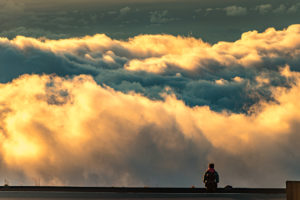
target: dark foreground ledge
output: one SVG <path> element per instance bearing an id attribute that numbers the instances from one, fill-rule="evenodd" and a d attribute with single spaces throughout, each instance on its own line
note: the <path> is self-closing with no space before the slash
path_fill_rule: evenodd
<path id="1" fill-rule="evenodd" d="M 86 192 L 117 193 L 207 193 L 206 188 L 181 188 L 159 187 L 102 187 L 76 187 L 54 186 L 0 186 L 0 192 L 3 191 L 47 191 L 52 192 L 50 191 L 57 192 Z M 286 194 L 286 188 L 234 188 L 228 189 L 222 188 L 218 188 L 216 193 L 241 193 L 264 194 Z"/>

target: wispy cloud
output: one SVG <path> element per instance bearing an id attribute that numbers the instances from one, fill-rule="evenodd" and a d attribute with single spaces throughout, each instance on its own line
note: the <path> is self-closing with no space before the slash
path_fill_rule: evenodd
<path id="1" fill-rule="evenodd" d="M 232 5 L 234 6 L 229 6 L 224 8 L 225 12 L 226 10 L 226 15 L 229 16 L 239 16 L 246 15 L 247 13 L 247 8 L 245 7 L 238 6 Z"/>
<path id="2" fill-rule="evenodd" d="M 125 7 L 124 7 L 120 9 L 120 13 L 121 15 L 125 15 L 129 13 L 131 10 L 131 8 L 127 6 Z"/>
<path id="3" fill-rule="evenodd" d="M 261 14 L 273 14 L 271 13 L 278 14 L 294 14 L 298 11 L 300 7 L 300 3 L 296 3 L 296 4 L 289 5 L 285 4 L 281 4 L 277 6 L 269 4 L 263 4 L 256 6 L 255 10 L 256 10 Z"/>
<path id="4" fill-rule="evenodd" d="M 167 16 L 168 14 L 168 10 L 164 10 L 160 11 L 158 10 L 156 11 L 151 11 L 150 14 L 150 22 L 154 24 L 163 24 L 174 20 L 174 19 Z"/>
<path id="5" fill-rule="evenodd" d="M 256 9 L 259 13 L 263 15 L 264 14 L 265 14 L 269 13 L 272 9 L 272 5 L 270 4 L 264 4 L 256 6 L 255 11 Z"/>

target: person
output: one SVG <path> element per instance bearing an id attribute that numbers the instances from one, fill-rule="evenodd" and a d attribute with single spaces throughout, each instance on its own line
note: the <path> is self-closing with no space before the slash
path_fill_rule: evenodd
<path id="1" fill-rule="evenodd" d="M 209 166 L 208 170 L 205 173 L 203 179 L 204 184 L 205 182 L 205 186 L 208 192 L 215 192 L 217 188 L 217 184 L 219 183 L 219 175 L 215 169 L 214 168 L 214 163 L 210 163 Z"/>

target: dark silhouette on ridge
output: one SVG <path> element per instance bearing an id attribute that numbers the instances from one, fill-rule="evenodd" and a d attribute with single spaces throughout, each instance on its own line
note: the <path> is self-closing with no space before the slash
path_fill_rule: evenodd
<path id="1" fill-rule="evenodd" d="M 208 170 L 205 173 L 203 179 L 204 184 L 205 182 L 205 186 L 208 192 L 216 192 L 217 190 L 217 185 L 219 182 L 219 175 L 215 169 L 214 168 L 214 163 L 210 163 L 209 166 Z"/>

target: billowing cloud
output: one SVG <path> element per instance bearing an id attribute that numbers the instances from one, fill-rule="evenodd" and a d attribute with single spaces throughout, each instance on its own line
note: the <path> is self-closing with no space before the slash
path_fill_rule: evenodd
<path id="1" fill-rule="evenodd" d="M 102 34 L 80 38 L 73 38 L 61 40 L 37 39 L 20 36 L 12 40 L 4 38 L 0 39 L 0 59 L 1 63 L 0 74 L 0 81 L 5 83 L 26 73 L 31 74 L 50 74 L 54 73 L 60 76 L 71 76 L 83 74 L 89 74 L 101 85 L 107 85 L 119 91 L 126 92 L 134 91 L 154 100 L 162 99 L 160 94 L 168 91 L 174 93 L 177 98 L 183 100 L 188 106 L 205 105 L 217 111 L 227 110 L 238 113 L 242 112 L 247 113 L 249 108 L 261 100 L 274 101 L 272 91 L 273 87 L 284 87 L 289 88 L 293 81 L 281 75 L 280 70 L 287 65 L 294 71 L 299 71 L 299 35 L 300 25 L 293 25 L 284 30 L 278 31 L 271 28 L 262 33 L 255 31 L 245 32 L 240 39 L 234 42 L 220 42 L 212 46 L 197 38 L 166 35 L 140 35 L 128 40 L 115 40 Z M 238 76 L 240 81 L 236 81 Z M 219 80 L 223 80 L 221 85 Z"/>
<path id="2" fill-rule="evenodd" d="M 221 185 L 231 185 L 241 187 L 282 187 L 287 179 L 299 179 L 299 137 L 300 117 L 298 111 L 300 107 L 299 99 L 300 89 L 300 25 L 293 25 L 283 30 L 268 29 L 264 32 L 251 31 L 243 34 L 240 39 L 234 42 L 222 42 L 212 45 L 195 38 L 169 35 L 141 35 L 125 40 L 116 40 L 102 34 L 80 38 L 53 40 L 42 38 L 38 39 L 20 36 L 14 39 L 0 38 L 0 178 L 9 180 L 11 184 L 30 184 L 39 179 L 42 184 L 126 186 L 200 186 L 201 176 L 208 162 L 214 161 L 221 176 Z"/>
<path id="3" fill-rule="evenodd" d="M 223 9 L 226 11 L 226 15 L 231 16 L 239 16 L 246 15 L 247 13 L 247 8 L 245 7 L 238 6 L 232 5 L 234 6 L 229 6 Z"/>
<path id="4" fill-rule="evenodd" d="M 134 186 L 201 186 L 201 176 L 208 162 L 214 161 L 220 174 L 222 186 L 229 184 L 238 187 L 283 187 L 287 178 L 299 179 L 299 137 L 300 117 L 299 112 L 300 76 L 298 72 L 291 72 L 288 66 L 281 70 L 282 76 L 295 79 L 295 84 L 289 89 L 279 88 L 271 91 L 278 102 L 272 103 L 262 101 L 252 107 L 252 115 L 214 112 L 206 106 L 189 107 L 172 94 L 163 94 L 164 99 L 159 101 L 153 100 L 135 93 L 124 94 L 105 86 L 99 86 L 90 76 L 82 75 L 71 78 L 63 78 L 53 75 L 24 75 L 8 83 L 0 84 L 0 127 L 1 179 L 5 178 L 12 184 L 33 184 L 35 180 L 40 180 L 41 184 L 68 185 Z"/>

